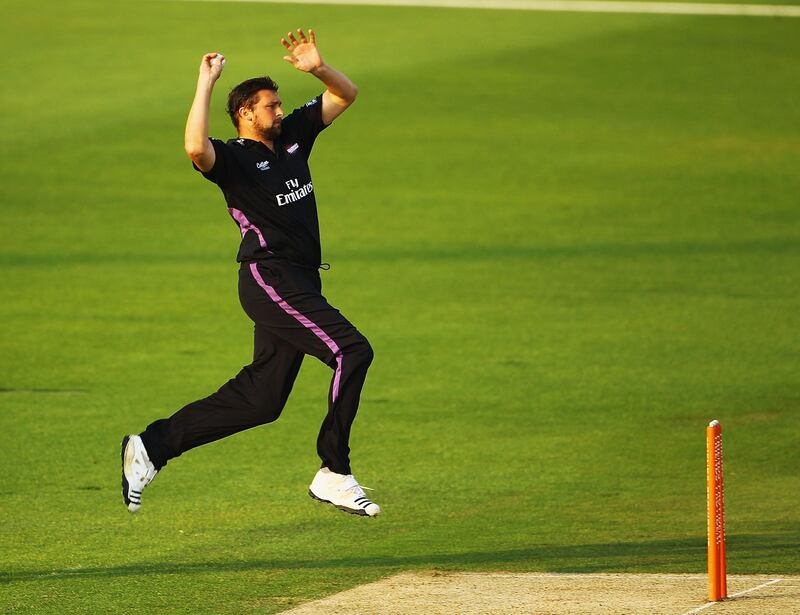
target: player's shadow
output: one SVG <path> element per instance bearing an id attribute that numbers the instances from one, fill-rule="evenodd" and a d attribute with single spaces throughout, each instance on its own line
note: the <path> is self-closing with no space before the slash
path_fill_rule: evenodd
<path id="1" fill-rule="evenodd" d="M 791 236 L 779 236 L 767 239 L 756 238 L 740 240 L 708 241 L 674 241 L 643 243 L 629 242 L 605 243 L 582 243 L 559 245 L 486 245 L 482 246 L 454 244 L 426 247 L 333 248 L 329 251 L 333 260 L 340 261 L 396 262 L 404 260 L 428 262 L 454 261 L 461 262 L 511 260 L 533 261 L 570 258 L 593 258 L 602 257 L 626 259 L 644 257 L 673 256 L 694 256 L 739 253 L 797 253 L 800 249 L 800 240 Z M 30 253 L 24 254 L 0 255 L 0 266 L 46 266 L 70 264 L 98 264 L 96 253 L 75 252 L 67 254 Z M 118 262 L 144 264 L 164 262 L 162 253 L 135 253 L 128 252 L 104 255 L 103 264 Z M 218 254 L 195 252 L 188 254 L 170 255 L 170 263 L 218 263 Z"/>
<path id="2" fill-rule="evenodd" d="M 236 561 L 180 562 L 144 562 L 121 566 L 17 572 L 0 571 L 0 582 L 5 584 L 24 581 L 49 580 L 68 578 L 113 577 L 262 570 L 267 571 L 325 568 L 353 568 L 364 567 L 390 574 L 401 570 L 430 569 L 453 570 L 483 568 L 498 570 L 534 570 L 544 572 L 684 572 L 688 571 L 703 572 L 706 550 L 705 537 L 699 536 L 683 539 L 576 545 L 537 545 L 518 549 L 432 554 L 393 554 L 380 556 L 282 560 L 268 559 L 255 559 Z M 800 542 L 795 534 L 732 535 L 728 539 L 728 551 L 736 553 L 737 568 L 744 572 L 776 572 L 760 570 L 758 565 L 767 551 L 773 561 L 778 558 L 790 561 L 800 549 Z"/>

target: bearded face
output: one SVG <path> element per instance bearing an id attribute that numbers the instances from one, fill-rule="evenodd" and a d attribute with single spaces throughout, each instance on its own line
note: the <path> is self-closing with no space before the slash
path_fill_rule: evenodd
<path id="1" fill-rule="evenodd" d="M 282 102 L 274 90 L 260 90 L 258 94 L 258 99 L 248 108 L 243 108 L 241 112 L 244 119 L 250 124 L 249 129 L 262 140 L 273 141 L 281 135 L 281 125 L 283 117 Z"/>
<path id="2" fill-rule="evenodd" d="M 254 129 L 263 139 L 271 141 L 275 140 L 280 136 L 282 128 L 281 126 L 282 118 L 274 118 L 269 125 L 261 118 L 254 123 Z"/>

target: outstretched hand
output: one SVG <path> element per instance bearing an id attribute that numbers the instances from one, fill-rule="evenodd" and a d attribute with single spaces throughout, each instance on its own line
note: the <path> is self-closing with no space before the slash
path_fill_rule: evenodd
<path id="1" fill-rule="evenodd" d="M 308 39 L 303 31 L 304 30 L 297 28 L 297 38 L 293 32 L 287 33 L 287 37 L 281 39 L 281 44 L 292 54 L 283 57 L 283 59 L 290 63 L 296 68 L 304 72 L 310 72 L 322 66 L 323 62 L 318 50 L 314 32 L 309 28 Z"/>

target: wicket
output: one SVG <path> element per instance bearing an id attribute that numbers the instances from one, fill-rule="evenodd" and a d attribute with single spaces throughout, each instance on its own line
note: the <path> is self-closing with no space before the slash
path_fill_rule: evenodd
<path id="1" fill-rule="evenodd" d="M 723 477 L 722 444 L 722 435 L 721 424 L 716 420 L 712 420 L 706 430 L 707 460 L 707 494 L 708 516 L 708 588 L 710 601 L 718 601 L 727 597 L 724 506 Z"/>

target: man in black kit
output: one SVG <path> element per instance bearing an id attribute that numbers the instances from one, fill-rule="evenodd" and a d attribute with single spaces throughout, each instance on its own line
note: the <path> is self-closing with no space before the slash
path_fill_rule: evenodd
<path id="1" fill-rule="evenodd" d="M 301 71 L 313 74 L 326 86 L 326 91 L 285 117 L 277 85 L 268 77 L 249 79 L 230 91 L 227 109 L 240 137 L 226 142 L 208 138 L 208 114 L 212 90 L 226 63 L 222 54 L 210 53 L 203 56 L 195 97 L 186 124 L 185 149 L 195 168 L 220 188 L 242 237 L 239 253 L 239 297 L 246 314 L 255 322 L 254 361 L 209 397 L 189 404 L 167 419 L 154 421 L 139 435 L 126 436 L 122 442 L 122 490 L 124 502 L 132 513 L 140 509 L 142 490 L 168 461 L 195 447 L 279 418 L 306 353 L 324 361 L 334 371 L 328 396 L 328 411 L 319 433 L 316 447 L 323 464 L 309 487 L 310 496 L 356 515 L 376 516 L 381 508 L 369 500 L 351 473 L 349 457 L 349 434 L 373 352 L 366 338 L 321 295 L 321 255 L 317 211 L 308 160 L 316 136 L 356 100 L 357 88 L 345 75 L 324 63 L 316 46 L 315 33 L 298 30 L 280 41 L 290 54 L 283 58 Z"/>

